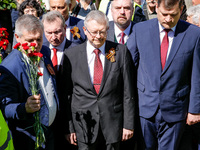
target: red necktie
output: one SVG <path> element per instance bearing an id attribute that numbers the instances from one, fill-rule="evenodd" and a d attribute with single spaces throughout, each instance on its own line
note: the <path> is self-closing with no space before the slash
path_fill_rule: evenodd
<path id="1" fill-rule="evenodd" d="M 168 32 L 172 29 L 164 29 L 165 33 L 165 35 L 163 39 L 161 45 L 161 49 L 160 47 L 161 51 L 161 61 L 162 69 L 163 71 L 166 61 L 167 54 L 169 43 L 168 36 Z"/>
<path id="2" fill-rule="evenodd" d="M 119 42 L 120 44 L 124 44 L 124 39 L 125 33 L 123 32 L 121 32 L 121 37 Z"/>
<path id="3" fill-rule="evenodd" d="M 57 49 L 55 48 L 53 48 L 53 52 L 54 52 L 52 60 L 53 66 L 56 72 L 57 72 Z"/>
<path id="4" fill-rule="evenodd" d="M 103 69 L 101 61 L 99 57 L 100 50 L 99 49 L 95 49 L 94 52 L 96 54 L 95 58 L 94 67 L 94 73 L 93 84 L 97 94 L 99 93 L 100 88 L 103 75 Z"/>

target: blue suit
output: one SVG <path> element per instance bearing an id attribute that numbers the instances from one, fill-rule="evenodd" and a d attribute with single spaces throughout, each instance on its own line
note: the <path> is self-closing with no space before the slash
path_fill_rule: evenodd
<path id="1" fill-rule="evenodd" d="M 26 112 L 25 105 L 28 97 L 32 95 L 29 84 L 28 76 L 26 72 L 27 67 L 22 59 L 23 56 L 21 52 L 15 49 L 4 59 L 4 60 L 0 66 L 0 102 L 2 111 L 5 117 L 12 132 L 14 142 L 15 150 L 20 149 L 20 150 L 24 149 L 28 150 L 29 148 L 32 149 L 34 148 L 34 132 L 32 126 L 34 122 L 34 115 Z M 41 110 L 40 115 L 42 124 L 46 127 L 47 135 L 47 142 L 48 140 L 48 135 L 52 135 L 51 130 L 49 126 L 49 114 L 47 106 L 44 99 L 41 97 Z M 46 53 L 48 47 L 43 46 L 41 52 L 43 53 L 43 57 L 45 65 L 53 65 Z M 50 76 L 53 82 L 54 89 L 56 92 L 56 87 L 55 76 Z M 55 98 L 58 107 L 59 103 L 57 94 L 55 91 Z"/>
<path id="2" fill-rule="evenodd" d="M 127 46 L 131 52 L 133 60 L 138 68 L 137 83 L 139 102 L 139 112 L 140 118 L 143 118 L 147 120 L 150 120 L 155 117 L 159 112 L 160 118 L 161 116 L 163 122 L 170 124 L 170 123 L 183 122 L 186 118 L 188 112 L 193 113 L 200 113 L 200 77 L 200 29 L 195 26 L 180 20 L 177 24 L 171 49 L 170 53 L 165 65 L 163 71 L 161 67 L 160 50 L 160 39 L 158 21 L 157 19 L 153 19 L 148 21 L 136 24 L 134 27 L 134 31 L 132 35 L 128 38 Z M 169 136 L 169 139 L 173 140 L 173 138 Z M 179 131 L 179 128 L 175 129 Z"/>

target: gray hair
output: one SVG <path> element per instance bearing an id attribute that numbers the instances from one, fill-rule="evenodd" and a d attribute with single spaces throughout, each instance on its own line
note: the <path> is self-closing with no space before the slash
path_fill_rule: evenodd
<path id="1" fill-rule="evenodd" d="M 109 21 L 106 15 L 102 12 L 98 10 L 93 10 L 89 12 L 86 17 L 84 21 L 84 26 L 87 27 L 89 23 L 89 21 L 94 20 L 98 22 L 96 23 L 103 24 L 105 21 L 106 23 L 106 27 L 108 30 L 109 26 Z"/>
<path id="2" fill-rule="evenodd" d="M 23 31 L 32 32 L 39 31 L 40 29 L 43 33 L 43 25 L 39 19 L 32 15 L 23 15 L 17 19 L 15 26 L 15 34 L 17 34 L 20 38 L 23 34 L 22 35 Z"/>
<path id="3" fill-rule="evenodd" d="M 192 16 L 192 20 L 194 24 L 199 24 L 200 10 L 200 3 L 199 5 L 193 6 L 192 6 L 188 9 L 186 13 L 187 13 L 188 16 Z"/>
<path id="4" fill-rule="evenodd" d="M 71 0 L 64 0 L 67 5 L 69 6 L 70 3 L 71 5 Z M 50 0 L 48 0 L 48 3 L 50 7 Z"/>
<path id="5" fill-rule="evenodd" d="M 192 6 L 193 6 L 192 0 L 184 0 L 185 2 L 186 8 L 188 9 Z"/>
<path id="6" fill-rule="evenodd" d="M 65 2 L 67 5 L 71 4 L 71 0 L 65 0 Z"/>
<path id="7" fill-rule="evenodd" d="M 65 21 L 63 17 L 60 12 L 56 11 L 51 11 L 43 15 L 42 22 L 43 24 L 45 20 L 46 21 L 49 23 L 52 23 L 53 22 L 58 18 L 61 20 L 63 28 L 64 26 L 65 28 Z"/>

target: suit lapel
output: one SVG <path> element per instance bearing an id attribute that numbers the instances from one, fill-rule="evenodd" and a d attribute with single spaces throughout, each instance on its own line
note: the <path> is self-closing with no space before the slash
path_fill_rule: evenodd
<path id="1" fill-rule="evenodd" d="M 77 59 L 79 59 L 81 63 L 80 65 L 82 66 L 80 66 L 84 72 L 80 75 L 85 76 L 84 79 L 86 79 L 88 84 L 90 85 L 88 86 L 92 89 L 93 93 L 97 93 L 96 92 L 94 88 L 93 83 L 92 84 L 91 79 L 89 71 L 88 64 L 87 59 L 88 61 L 87 56 L 87 54 L 86 49 L 87 41 L 83 43 L 82 46 L 83 48 L 80 50 L 81 52 L 79 56 L 81 56 Z"/>
<path id="2" fill-rule="evenodd" d="M 106 57 L 106 56 L 105 57 L 105 61 L 104 68 L 103 76 L 100 88 L 99 95 L 103 89 L 104 86 L 106 82 L 108 75 L 109 75 L 112 64 Z M 105 56 L 107 54 L 110 49 L 112 48 L 112 44 L 108 43 L 108 41 L 106 41 L 105 47 Z"/>
<path id="3" fill-rule="evenodd" d="M 28 76 L 27 71 L 30 71 L 29 68 L 28 62 L 26 61 L 23 55 L 19 50 L 18 52 L 20 61 L 18 62 L 22 61 L 21 62 L 23 66 L 22 67 L 25 77 L 26 78 L 22 78 L 24 85 L 24 86 L 26 90 L 29 95 L 32 95 L 32 93 L 30 89 L 29 77 Z M 25 64 L 26 63 L 28 64 Z"/>
<path id="4" fill-rule="evenodd" d="M 133 27 L 135 23 L 131 21 L 131 26 L 130 31 L 128 36 L 130 36 L 130 35 L 133 31 Z"/>
<path id="5" fill-rule="evenodd" d="M 185 34 L 184 29 L 182 26 L 181 21 L 179 21 L 176 28 L 173 41 L 171 48 L 171 49 L 170 53 L 166 62 L 166 64 L 162 73 L 162 74 L 166 72 L 166 71 L 169 67 L 175 56 L 178 51 L 180 46 Z"/>
<path id="6" fill-rule="evenodd" d="M 151 46 L 148 51 L 148 49 L 146 50 L 147 52 L 145 56 L 145 59 L 148 60 L 149 64 L 149 67 L 147 67 L 151 70 L 148 70 L 152 73 L 151 74 L 153 73 L 156 77 L 158 73 L 161 73 L 161 66 L 160 49 L 160 43 L 158 21 L 159 20 L 155 19 L 151 27 L 150 28 L 149 33 L 150 31 L 150 39 L 152 44 L 149 46 Z M 153 72 L 152 70 L 153 68 Z"/>
<path id="7" fill-rule="evenodd" d="M 51 60 L 49 59 L 44 55 L 43 57 L 45 66 L 50 75 L 50 79 L 51 78 L 53 83 L 53 87 L 56 92 L 54 92 L 55 94 L 55 96 L 58 107 L 59 109 L 59 101 L 56 88 L 56 78 L 55 74 L 52 73 L 55 73 L 53 69 L 53 66 Z"/>

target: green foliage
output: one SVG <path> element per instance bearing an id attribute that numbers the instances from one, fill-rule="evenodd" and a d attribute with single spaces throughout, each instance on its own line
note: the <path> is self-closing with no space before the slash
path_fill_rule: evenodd
<path id="1" fill-rule="evenodd" d="M 16 9 L 17 5 L 16 7 L 16 4 L 14 0 L 0 0 L 0 10 L 4 10 L 8 9 L 8 10 L 12 8 Z"/>

